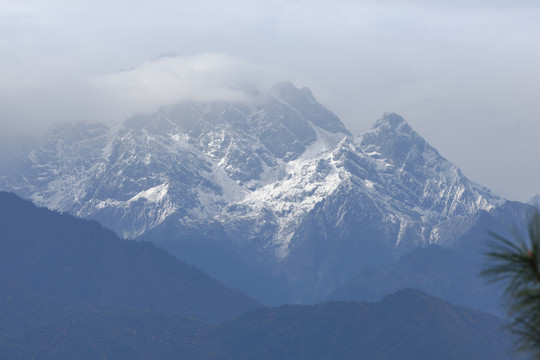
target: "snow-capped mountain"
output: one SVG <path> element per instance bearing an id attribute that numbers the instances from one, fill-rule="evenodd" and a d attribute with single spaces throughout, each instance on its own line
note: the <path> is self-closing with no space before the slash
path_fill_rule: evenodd
<path id="1" fill-rule="evenodd" d="M 490 211 L 505 202 L 485 188 L 469 181 L 457 167 L 444 158 L 396 114 L 386 114 L 361 136 L 353 137 L 338 118 L 318 102 L 307 88 L 298 89 L 289 83 L 280 83 L 254 103 L 182 103 L 161 109 L 153 115 L 137 116 L 113 126 L 94 124 L 64 124 L 53 128 L 43 143 L 31 151 L 21 166 L 1 178 L 0 188 L 14 192 L 41 205 L 99 221 L 124 237 L 150 239 L 167 247 L 185 260 L 193 262 L 227 283 L 227 271 L 238 261 L 245 265 L 244 274 L 263 272 L 266 278 L 278 279 L 289 292 L 285 297 L 299 301 L 310 301 L 322 298 L 351 278 L 364 266 L 383 263 L 415 247 L 433 243 L 451 247 L 467 229 L 466 223 L 480 211 Z M 213 268 L 204 257 L 213 250 L 222 263 Z"/>

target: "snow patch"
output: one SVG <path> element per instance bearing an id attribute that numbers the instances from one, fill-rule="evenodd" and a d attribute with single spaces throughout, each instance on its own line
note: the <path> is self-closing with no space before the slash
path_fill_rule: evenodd
<path id="1" fill-rule="evenodd" d="M 127 201 L 128 203 L 136 201 L 140 199 L 144 199 L 148 201 L 153 203 L 157 203 L 161 201 L 167 195 L 169 187 L 169 183 L 163 183 L 163 184 L 156 186 L 140 192 Z"/>

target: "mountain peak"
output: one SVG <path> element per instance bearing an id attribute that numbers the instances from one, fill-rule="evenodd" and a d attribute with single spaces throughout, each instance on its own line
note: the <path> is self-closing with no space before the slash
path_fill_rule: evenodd
<path id="1" fill-rule="evenodd" d="M 271 95 L 282 100 L 301 100 L 307 101 L 311 103 L 318 103 L 309 88 L 305 87 L 301 88 L 297 88 L 292 82 L 278 82 L 271 87 L 270 92 Z"/>
<path id="2" fill-rule="evenodd" d="M 377 120 L 371 130 L 379 129 L 386 132 L 393 132 L 397 133 L 401 135 L 407 135 L 409 136 L 414 134 L 417 135 L 407 122 L 405 121 L 403 117 L 395 113 L 385 112 L 381 119 Z"/>
<path id="3" fill-rule="evenodd" d="M 350 132 L 346 128 L 339 118 L 317 101 L 308 87 L 298 88 L 291 82 L 281 82 L 274 85 L 269 92 L 270 96 L 282 103 L 287 105 L 294 109 L 303 119 L 323 129 L 332 133 L 342 133 L 351 136 Z"/>
<path id="4" fill-rule="evenodd" d="M 385 113 L 382 118 L 376 121 L 373 127 L 360 136 L 360 144 L 366 151 L 370 152 L 375 151 L 389 159 L 396 165 L 401 166 L 406 160 L 413 149 L 416 149 L 417 154 L 429 149 L 438 155 L 438 152 L 434 149 L 415 131 L 410 126 L 400 115 L 393 113 Z"/>

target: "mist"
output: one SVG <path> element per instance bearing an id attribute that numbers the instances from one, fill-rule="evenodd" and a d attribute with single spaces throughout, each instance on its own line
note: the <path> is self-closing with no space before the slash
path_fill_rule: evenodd
<path id="1" fill-rule="evenodd" d="M 532 1 L 441 1 L 436 3 L 424 0 L 352 1 L 232 1 L 225 4 L 209 0 L 196 3 L 164 1 L 150 3 L 121 1 L 15 1 L 7 0 L 0 5 L 0 77 L 0 131 L 3 138 L 41 134 L 54 122 L 83 120 L 117 122 L 138 112 L 152 112 L 160 106 L 188 99 L 200 101 L 209 100 L 246 101 L 275 82 L 284 80 L 310 88 L 319 101 L 337 114 L 355 135 L 365 131 L 386 111 L 397 112 L 446 157 L 457 164 L 472 179 L 511 199 L 525 200 L 540 191 L 540 169 L 536 164 L 540 146 L 536 134 L 540 133 L 540 105 L 537 99 L 540 92 L 539 4 Z"/>

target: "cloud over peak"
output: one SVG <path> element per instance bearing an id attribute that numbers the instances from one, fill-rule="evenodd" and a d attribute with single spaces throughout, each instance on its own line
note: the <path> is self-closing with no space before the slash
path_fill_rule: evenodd
<path id="1" fill-rule="evenodd" d="M 267 87 L 267 80 L 263 78 L 264 71 L 259 67 L 244 60 L 218 53 L 208 53 L 192 56 L 179 56 L 172 54 L 161 55 L 130 70 L 99 76 L 92 79 L 92 83 L 111 105 L 116 107 L 115 113 L 119 111 L 126 116 L 136 113 L 154 111 L 157 107 L 186 100 L 193 101 L 214 101 L 243 102 L 250 101 L 259 94 L 259 89 Z"/>
<path id="2" fill-rule="evenodd" d="M 261 84 L 258 67 L 246 61 L 226 55 L 214 53 L 209 53 L 192 56 L 178 56 L 171 54 L 162 55 L 131 70 L 100 76 L 94 79 L 93 84 L 108 93 L 108 95 L 129 103 L 137 103 L 144 107 L 151 107 L 182 100 L 205 101 L 246 101 L 255 95 L 252 90 Z"/>

